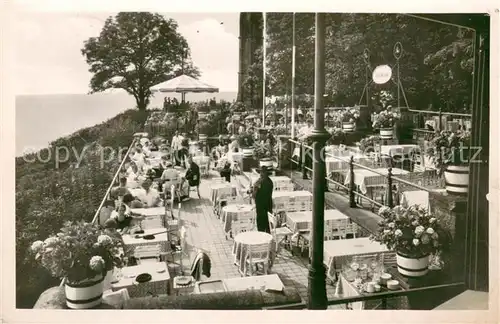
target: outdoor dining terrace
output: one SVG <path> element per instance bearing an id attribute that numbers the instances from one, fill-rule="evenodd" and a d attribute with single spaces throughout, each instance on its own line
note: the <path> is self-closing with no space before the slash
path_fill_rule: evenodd
<path id="1" fill-rule="evenodd" d="M 194 195 L 189 201 L 177 202 L 175 193 L 165 196 L 165 207 L 133 209 L 134 213 L 145 217 L 141 222 L 142 235 L 121 234 L 129 256 L 138 259 L 138 264 L 122 267 L 104 292 L 104 305 L 121 308 L 261 309 L 305 308 L 308 298 L 308 282 L 312 216 L 312 198 L 310 181 L 304 179 L 308 171 L 305 166 L 297 172 L 280 167 L 271 178 L 275 184 L 273 198 L 276 214 L 270 214 L 271 234 L 256 232 L 255 227 L 255 211 L 246 192 L 259 176 L 254 170 L 235 173 L 229 183 L 219 178 L 210 161 L 203 172 L 198 197 Z M 395 204 L 396 200 L 387 199 L 377 200 L 362 191 L 350 190 L 355 187 L 355 170 L 364 170 L 377 174 L 384 181 L 372 182 L 373 187 L 381 186 L 392 197 L 402 192 L 390 193 L 393 183 L 401 182 L 431 195 L 431 190 L 424 185 L 393 177 L 391 171 L 384 173 L 356 163 L 351 158 L 346 171 L 352 177 L 342 182 L 326 179 L 333 184 L 332 192 L 326 193 L 324 247 L 324 264 L 327 275 L 326 287 L 329 309 L 398 309 L 431 308 L 462 290 L 463 285 L 457 273 L 458 268 L 434 271 L 423 280 L 412 280 L 401 276 L 396 269 L 394 253 L 378 243 L 370 241 L 368 236 L 376 231 L 381 217 L 374 212 L 379 206 Z M 373 265 L 372 272 L 385 273 L 400 282 L 395 291 L 385 288 L 379 291 L 367 292 L 353 282 L 345 266 L 354 263 Z M 200 255 L 207 256 L 211 266 L 209 278 L 202 270 L 194 270 Z M 126 164 L 125 159 L 96 213 L 95 222 L 99 222 L 101 209 Z M 52 301 L 53 289 L 41 297 L 35 308 L 56 307 Z M 214 300 L 226 300 L 235 294 L 248 297 L 248 303 L 214 303 Z M 446 209 L 444 197 L 441 207 L 451 226 L 455 215 Z M 253 268 L 252 255 L 260 264 Z M 57 295 L 63 293 L 62 287 L 54 290 Z M 149 275 L 146 281 L 137 280 L 144 275 Z M 194 158 L 205 160 L 201 152 Z M 290 139 L 290 144 L 303 145 Z M 422 296 L 427 296 L 426 303 L 422 303 Z M 253 252 L 263 253 L 256 257 Z"/>

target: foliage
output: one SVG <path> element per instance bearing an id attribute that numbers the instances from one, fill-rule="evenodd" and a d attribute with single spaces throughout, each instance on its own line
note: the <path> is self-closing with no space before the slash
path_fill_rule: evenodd
<path id="1" fill-rule="evenodd" d="M 360 144 L 359 146 L 361 151 L 366 153 L 370 151 L 374 151 L 375 146 L 380 145 L 381 141 L 381 140 L 380 136 L 376 135 L 371 135 L 371 136 L 361 139 Z"/>
<path id="2" fill-rule="evenodd" d="M 54 277 L 65 278 L 71 283 L 78 283 L 82 281 L 94 278 L 97 274 L 103 274 L 117 266 L 121 266 L 120 257 L 120 252 L 123 248 L 122 240 L 110 234 L 110 230 L 103 230 L 96 224 L 80 221 L 78 222 L 67 222 L 57 235 L 50 236 L 44 241 L 38 240 L 32 243 L 31 250 L 35 255 L 35 259 L 39 261 Z"/>
<path id="3" fill-rule="evenodd" d="M 118 156 L 121 148 L 124 153 L 130 144 L 134 133 L 142 131 L 146 113 L 136 110 L 129 110 L 101 124 L 80 130 L 71 135 L 54 141 L 49 148 L 34 154 L 16 158 L 16 307 L 21 308 L 31 308 L 41 293 L 49 287 L 58 285 L 60 281 L 52 277 L 49 272 L 33 259 L 29 251 L 31 243 L 55 234 L 68 221 L 92 221 L 92 216 L 88 211 L 97 209 L 120 163 Z M 55 153 L 61 147 L 67 147 L 71 153 L 67 162 L 56 163 Z M 37 158 L 37 154 L 47 160 L 45 162 Z"/>
<path id="4" fill-rule="evenodd" d="M 400 106 L 404 106 L 404 95 L 410 106 L 422 109 L 443 107 L 443 111 L 454 111 L 461 110 L 464 103 L 471 103 L 470 95 L 472 80 L 472 33 L 453 26 L 441 24 L 401 14 L 372 14 L 332 13 L 326 15 L 326 36 L 325 40 L 326 62 L 325 70 L 326 76 L 325 104 L 335 106 L 356 104 L 366 100 L 365 84 L 371 77 L 371 71 L 376 65 L 387 64 L 393 67 L 393 81 L 397 82 L 398 71 L 404 92 L 399 95 Z M 267 13 L 267 75 L 269 79 L 270 94 L 280 96 L 290 94 L 292 69 L 292 13 Z M 295 86 L 297 95 L 313 94 L 314 76 L 314 13 L 296 13 L 296 51 Z M 388 105 L 398 106 L 397 86 L 392 81 L 382 85 L 370 84 L 369 95 L 373 105 L 385 108 L 379 101 L 381 93 L 390 94 Z M 398 66 L 393 54 L 393 47 L 399 41 L 404 49 Z M 370 52 L 366 65 L 363 55 L 365 48 Z"/>
<path id="5" fill-rule="evenodd" d="M 416 258 L 426 256 L 440 251 L 446 248 L 449 243 L 446 234 L 436 218 L 429 214 L 427 210 L 416 205 L 406 208 L 401 206 L 397 206 L 391 209 L 387 207 L 381 207 L 378 213 L 383 219 L 379 224 L 378 232 L 371 236 L 371 239 L 386 245 L 389 250 L 395 251 Z"/>
<path id="6" fill-rule="evenodd" d="M 92 37 L 85 41 L 81 51 L 90 67 L 89 71 L 93 74 L 90 84 L 91 92 L 99 92 L 113 88 L 120 88 L 133 95 L 140 110 L 146 110 L 151 94 L 150 87 L 184 73 L 193 77 L 200 77 L 199 69 L 195 68 L 190 60 L 190 53 L 188 44 L 184 37 L 177 31 L 178 26 L 175 20 L 165 19 L 162 15 L 146 12 L 120 12 L 114 17 L 108 17 L 98 37 Z"/>
<path id="7" fill-rule="evenodd" d="M 254 138 L 252 134 L 245 132 L 243 134 L 239 134 L 237 140 L 240 147 L 245 148 L 251 147 L 254 146 Z"/>
<path id="8" fill-rule="evenodd" d="M 339 145 L 344 143 L 345 139 L 345 134 L 341 128 L 337 127 L 331 127 L 333 128 L 329 128 L 328 131 L 331 135 L 330 140 L 329 138 L 329 143 L 333 145 Z"/>
<path id="9" fill-rule="evenodd" d="M 398 112 L 392 111 L 389 109 L 385 110 L 383 110 L 376 114 L 374 114 L 373 122 L 372 127 L 376 129 L 387 128 L 392 128 L 395 124 L 400 118 L 400 114 Z"/>
<path id="10" fill-rule="evenodd" d="M 262 159 L 275 157 L 277 152 L 277 144 L 275 148 L 270 142 L 262 142 L 258 143 L 254 143 L 254 157 L 259 160 Z"/>
<path id="11" fill-rule="evenodd" d="M 459 165 L 469 163 L 469 151 L 471 135 L 470 131 L 464 131 L 458 130 L 456 131 L 446 131 L 436 132 L 433 137 L 429 142 L 429 146 L 427 148 L 427 153 L 440 171 L 441 174 L 448 165 Z"/>
<path id="12" fill-rule="evenodd" d="M 347 108 L 343 110 L 340 114 L 340 118 L 343 123 L 356 123 L 356 122 L 359 118 L 360 114 L 360 110 L 359 107 L 356 107 L 352 108 Z"/>

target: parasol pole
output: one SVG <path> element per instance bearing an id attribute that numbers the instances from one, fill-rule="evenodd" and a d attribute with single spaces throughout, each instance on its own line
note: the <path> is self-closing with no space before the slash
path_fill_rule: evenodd
<path id="1" fill-rule="evenodd" d="M 293 13 L 292 26 L 292 67 L 291 98 L 291 114 L 292 112 L 291 119 L 291 137 L 294 138 L 295 136 L 295 115 L 296 111 L 295 106 L 295 58 L 296 54 L 295 37 L 295 13 Z"/>
<path id="2" fill-rule="evenodd" d="M 263 95 L 263 111 L 262 116 L 263 114 L 262 121 L 262 126 L 265 126 L 266 110 L 266 53 L 267 55 L 266 46 L 266 14 L 264 11 L 263 16 L 263 67 L 263 87 L 262 91 Z"/>

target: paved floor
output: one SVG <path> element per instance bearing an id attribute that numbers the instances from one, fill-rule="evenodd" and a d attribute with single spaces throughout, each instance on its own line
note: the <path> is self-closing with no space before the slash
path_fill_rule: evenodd
<path id="1" fill-rule="evenodd" d="M 211 279 L 233 278 L 241 276 L 233 262 L 232 250 L 233 242 L 231 238 L 226 239 L 221 221 L 214 215 L 209 197 L 210 177 L 202 180 L 202 184 L 200 188 L 201 199 L 195 198 L 183 203 L 180 217 L 187 230 L 187 235 L 186 239 L 188 246 L 189 256 L 184 258 L 183 265 L 184 271 L 188 271 L 197 251 L 202 250 L 210 256 L 212 262 Z M 270 272 L 278 274 L 285 286 L 296 288 L 305 302 L 307 299 L 307 260 L 298 256 L 293 256 L 287 249 L 282 249 L 275 262 Z M 334 297 L 335 288 L 327 283 L 327 294 L 329 299 Z M 240 175 L 238 179 L 232 179 L 240 185 L 245 185 L 245 180 Z M 176 272 L 179 274 L 180 268 L 171 269 L 172 274 Z M 341 306 L 332 306 L 333 309 L 342 309 Z M 193 191 L 192 198 L 197 195 Z"/>

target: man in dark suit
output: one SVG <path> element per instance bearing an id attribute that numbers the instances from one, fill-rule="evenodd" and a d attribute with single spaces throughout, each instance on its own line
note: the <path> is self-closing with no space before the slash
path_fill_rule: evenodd
<path id="1" fill-rule="evenodd" d="M 256 182 L 253 187 L 253 197 L 255 201 L 256 207 L 256 219 L 257 227 L 258 231 L 270 233 L 268 217 L 268 212 L 272 212 L 272 204 L 273 182 L 269 177 L 267 167 L 262 167 L 261 170 L 259 179 Z"/>

